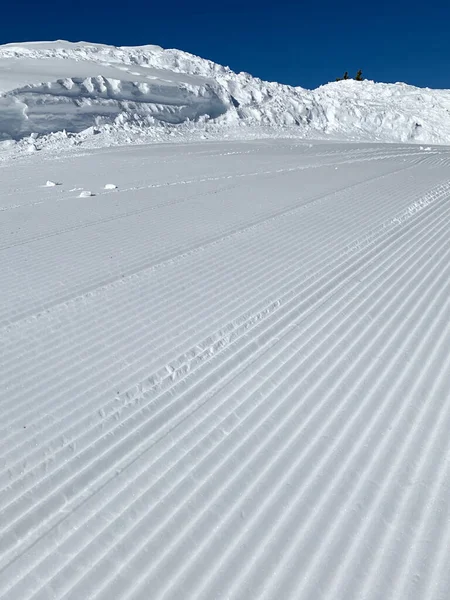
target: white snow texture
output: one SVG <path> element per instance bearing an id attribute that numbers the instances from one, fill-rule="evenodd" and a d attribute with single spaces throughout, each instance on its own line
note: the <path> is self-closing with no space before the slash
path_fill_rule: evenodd
<path id="1" fill-rule="evenodd" d="M 278 129 L 300 137 L 317 137 L 328 135 L 343 139 L 393 142 L 450 143 L 450 91 L 422 89 L 400 83 L 394 84 L 348 81 L 327 84 L 313 91 L 259 80 L 246 73 L 236 74 L 228 68 L 178 50 L 165 50 L 157 46 L 117 47 L 80 42 L 76 43 L 58 41 L 11 44 L 0 46 L 0 140 L 19 140 L 34 134 L 47 135 L 55 133 L 92 135 L 107 130 L 113 141 L 126 130 L 147 135 L 160 135 L 161 126 L 170 131 L 175 126 L 188 126 L 203 130 L 210 124 L 224 131 L 239 127 L 269 127 L 272 134 Z"/>
<path id="2" fill-rule="evenodd" d="M 0 600 L 449 600 L 450 592 L 450 147 L 438 146 L 268 139 L 256 140 L 144 145 L 34 153 L 4 159 L 0 168 Z M 45 186 L 46 178 L 61 185 Z"/>

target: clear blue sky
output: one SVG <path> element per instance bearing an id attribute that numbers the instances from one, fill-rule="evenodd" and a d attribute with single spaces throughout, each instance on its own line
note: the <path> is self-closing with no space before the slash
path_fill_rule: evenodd
<path id="1" fill-rule="evenodd" d="M 158 44 L 166 48 L 179 48 L 226 65 L 237 71 L 247 71 L 262 78 L 312 88 L 337 77 L 347 70 L 352 74 L 362 67 L 365 77 L 379 81 L 402 81 L 421 86 L 450 88 L 450 0 L 382 0 L 378 1 L 292 0 L 224 0 L 218 3 L 207 0 L 125 0 L 6 0 L 2 3 L 0 27 L 0 43 L 19 41 L 63 39 L 88 41 L 122 45 Z"/>

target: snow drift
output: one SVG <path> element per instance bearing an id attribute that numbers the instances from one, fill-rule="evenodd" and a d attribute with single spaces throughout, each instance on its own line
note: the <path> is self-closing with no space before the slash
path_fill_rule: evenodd
<path id="1" fill-rule="evenodd" d="M 118 131 L 131 129 L 148 133 L 160 126 L 175 126 L 194 123 L 200 129 L 211 123 L 226 131 L 235 126 L 264 126 L 274 129 L 287 128 L 299 136 L 329 135 L 349 139 L 433 143 L 450 143 L 450 91 L 422 89 L 402 84 L 378 84 L 368 81 L 363 82 L 347 81 L 329 84 L 312 91 L 271 82 L 265 82 L 246 73 L 235 73 L 228 68 L 178 50 L 165 50 L 157 46 L 117 47 L 95 44 L 58 41 L 0 45 L 0 140 L 18 140 L 33 134 L 45 135 L 64 131 L 76 134 L 88 130 L 94 133 L 106 126 Z"/>

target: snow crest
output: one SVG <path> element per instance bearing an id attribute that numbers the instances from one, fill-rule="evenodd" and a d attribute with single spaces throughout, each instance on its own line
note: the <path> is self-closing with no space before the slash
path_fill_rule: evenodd
<path id="1" fill-rule="evenodd" d="M 229 68 L 178 50 L 164 50 L 158 46 L 116 47 L 97 44 L 56 41 L 0 45 L 0 140 L 20 140 L 31 135 L 43 136 L 60 132 L 75 134 L 82 132 L 97 133 L 105 129 L 118 133 L 131 129 L 146 134 L 187 124 L 199 131 L 212 124 L 224 133 L 234 127 L 267 127 L 274 132 L 283 129 L 303 137 L 330 135 L 338 138 L 375 141 L 431 143 L 443 144 L 450 143 L 450 91 L 422 89 L 404 84 L 379 84 L 369 81 L 362 82 L 348 81 L 328 84 L 312 91 L 301 88 L 263 81 L 246 73 L 235 73 Z"/>

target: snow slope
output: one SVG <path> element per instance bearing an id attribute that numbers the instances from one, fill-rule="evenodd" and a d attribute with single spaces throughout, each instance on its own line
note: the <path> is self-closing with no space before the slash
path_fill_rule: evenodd
<path id="1" fill-rule="evenodd" d="M 433 600 L 450 598 L 450 148 L 268 140 L 255 142 L 181 144 L 74 151 L 67 157 L 43 152 L 0 163 L 0 594 L 1 600 L 250 599 L 261 600 Z"/>
<path id="2" fill-rule="evenodd" d="M 289 128 L 291 135 L 304 136 L 328 135 L 349 139 L 434 143 L 450 143 L 450 91 L 421 89 L 403 84 L 380 84 L 350 81 L 329 84 L 312 91 L 259 80 L 246 73 L 236 74 L 228 68 L 178 50 L 165 50 L 156 46 L 120 48 L 96 44 L 59 42 L 13 44 L 0 46 L 0 139 L 20 139 L 35 133 L 42 135 L 60 131 L 78 133 L 87 130 L 91 133 L 107 130 L 113 142 L 115 134 L 125 131 L 158 136 L 161 125 L 180 125 L 194 123 L 202 130 L 209 123 L 219 127 L 222 134 L 236 127 L 268 127 L 272 130 Z"/>

